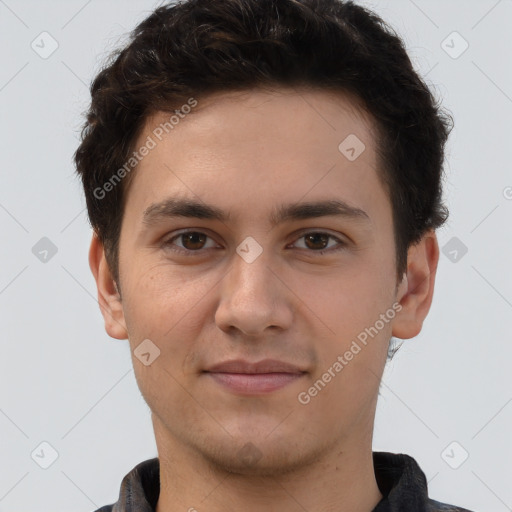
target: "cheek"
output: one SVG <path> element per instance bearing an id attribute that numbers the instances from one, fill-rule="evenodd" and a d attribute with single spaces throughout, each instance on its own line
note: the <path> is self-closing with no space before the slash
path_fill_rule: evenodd
<path id="1" fill-rule="evenodd" d="M 208 315 L 204 309 L 207 301 L 203 300 L 215 284 L 215 280 L 203 275 L 201 279 L 183 279 L 175 268 L 170 268 L 168 264 L 159 264 L 146 268 L 135 263 L 130 269 L 130 279 L 124 279 L 125 300 L 123 305 L 135 374 L 138 385 L 149 404 L 156 410 L 168 407 L 168 403 L 176 404 L 184 399 L 181 385 L 188 377 L 184 374 L 183 363 L 193 357 L 195 348 L 201 337 L 201 332 Z M 136 348 L 147 338 L 158 347 L 159 354 L 150 365 L 146 366 L 135 355 Z"/>
<path id="2" fill-rule="evenodd" d="M 185 279 L 177 267 L 162 263 L 145 268 L 141 265 L 134 264 L 128 271 L 124 284 L 125 298 L 123 302 L 123 307 L 130 340 L 135 344 L 146 338 L 153 339 L 162 350 L 175 353 L 185 348 L 188 340 L 194 339 L 194 334 L 206 320 L 204 308 L 208 294 L 216 286 L 216 281 L 213 275 L 189 276 Z M 188 333 L 187 337 L 179 336 L 183 329 Z M 169 343 L 180 337 L 179 343 Z"/>
<path id="3" fill-rule="evenodd" d="M 393 300 L 393 273 L 386 272 L 379 264 L 367 261 L 359 266 L 349 266 L 345 272 L 340 271 L 337 278 L 329 280 L 328 286 L 318 286 L 318 282 L 303 283 L 304 291 L 308 290 L 308 305 L 319 317 L 314 321 L 319 328 L 315 334 L 326 333 L 316 337 L 316 349 L 318 353 L 318 365 L 311 381 L 312 385 L 320 380 L 319 385 L 323 389 L 315 399 L 312 412 L 316 406 L 320 415 L 322 409 L 332 410 L 332 414 L 342 413 L 334 404 L 339 404 L 350 417 L 357 414 L 358 408 L 366 404 L 366 410 L 370 410 L 378 390 L 380 376 L 385 362 L 392 324 L 389 317 L 387 322 L 383 322 L 380 315 L 385 313 L 391 308 Z M 321 382 L 328 382 L 324 389 Z"/>
<path id="4" fill-rule="evenodd" d="M 316 316 L 316 322 L 323 332 L 337 343 L 342 344 L 366 327 L 373 324 L 392 304 L 395 282 L 391 258 L 386 264 L 380 254 L 374 255 L 368 251 L 365 255 L 355 255 L 344 264 L 324 275 L 310 275 L 302 274 L 299 278 L 295 276 L 292 287 L 296 296 L 304 300 L 297 302 L 297 307 L 301 308 L 302 314 L 312 319 Z"/>
<path id="5" fill-rule="evenodd" d="M 347 276 L 332 283 L 339 291 L 335 294 L 332 288 L 326 292 L 315 294 L 315 307 L 322 322 L 316 322 L 320 326 L 327 325 L 330 330 L 324 329 L 328 334 L 316 339 L 316 347 L 318 351 L 318 366 L 309 383 L 312 393 L 317 393 L 308 406 L 311 416 L 325 417 L 336 417 L 335 428 L 341 432 L 346 431 L 360 419 L 358 415 L 371 414 L 378 391 L 380 379 L 386 358 L 388 344 L 391 333 L 391 321 L 384 322 L 379 318 L 392 306 L 389 279 L 368 272 L 364 274 Z"/>

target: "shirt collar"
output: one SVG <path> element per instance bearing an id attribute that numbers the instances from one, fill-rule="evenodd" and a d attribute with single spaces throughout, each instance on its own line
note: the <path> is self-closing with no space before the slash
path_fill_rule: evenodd
<path id="1" fill-rule="evenodd" d="M 376 479 L 378 486 L 383 497 L 372 512 L 434 512 L 438 511 L 449 512 L 471 512 L 464 509 L 455 507 L 437 502 L 428 498 L 427 483 L 425 475 L 413 458 L 404 454 L 396 454 L 385 452 L 373 452 L 373 460 Z M 122 480 L 118 501 L 112 506 L 104 507 L 95 512 L 155 512 L 160 490 L 159 459 L 153 458 L 140 463 L 131 470 Z"/>

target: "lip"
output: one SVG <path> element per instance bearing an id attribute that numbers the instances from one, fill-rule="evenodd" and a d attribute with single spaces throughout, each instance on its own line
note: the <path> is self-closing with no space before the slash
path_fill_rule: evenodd
<path id="1" fill-rule="evenodd" d="M 235 359 L 222 362 L 212 366 L 205 371 L 212 373 L 226 373 L 249 374 L 278 373 L 298 374 L 306 372 L 299 367 L 290 363 L 273 359 L 266 359 L 255 362 L 250 362 L 240 359 Z"/>
<path id="2" fill-rule="evenodd" d="M 307 372 L 293 364 L 277 360 L 267 359 L 252 363 L 247 361 L 238 359 L 222 362 L 211 367 L 204 372 L 217 383 L 235 393 L 244 395 L 263 394 L 272 392 L 281 389 L 304 376 Z"/>

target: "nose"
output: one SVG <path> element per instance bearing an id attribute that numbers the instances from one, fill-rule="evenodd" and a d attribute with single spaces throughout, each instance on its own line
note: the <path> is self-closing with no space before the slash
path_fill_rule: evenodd
<path id="1" fill-rule="evenodd" d="M 237 254 L 234 254 L 230 269 L 219 284 L 220 299 L 215 315 L 215 320 L 218 327 L 227 332 L 239 331 L 245 335 L 255 337 L 265 334 L 267 330 L 284 330 L 289 328 L 293 321 L 293 311 L 292 306 L 293 294 L 280 277 L 276 265 L 270 266 L 271 262 L 264 251 L 257 259 L 249 263 Z"/>

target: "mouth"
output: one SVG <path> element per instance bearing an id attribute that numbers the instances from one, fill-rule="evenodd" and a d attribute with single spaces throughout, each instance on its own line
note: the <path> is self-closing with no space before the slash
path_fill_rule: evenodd
<path id="1" fill-rule="evenodd" d="M 308 372 L 295 365 L 281 361 L 267 359 L 261 361 L 252 363 L 242 360 L 233 360 L 224 362 L 213 366 L 203 372 L 216 383 L 229 390 L 234 393 L 246 395 L 263 394 L 279 390 L 305 376 Z"/>

